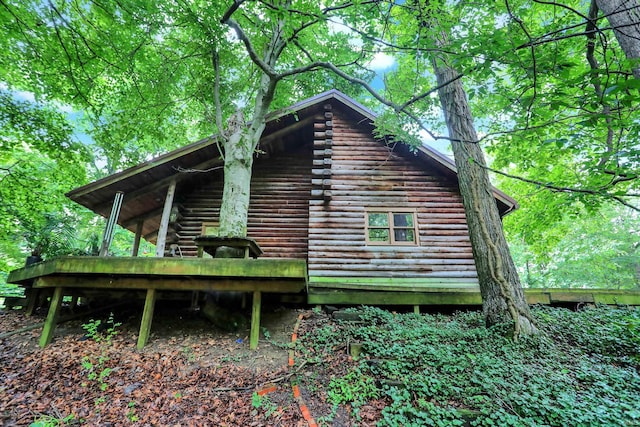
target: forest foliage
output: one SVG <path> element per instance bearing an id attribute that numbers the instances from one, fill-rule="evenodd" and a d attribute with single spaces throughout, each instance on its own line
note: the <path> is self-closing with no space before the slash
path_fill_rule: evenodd
<path id="1" fill-rule="evenodd" d="M 518 200 L 522 208 L 506 218 L 505 227 L 524 282 L 529 286 L 586 286 L 630 288 L 640 286 L 640 234 L 638 202 L 640 155 L 639 82 L 631 72 L 638 64 L 624 55 L 607 16 L 586 2 L 570 1 L 562 3 L 515 1 L 475 3 L 459 2 L 444 15 L 438 2 L 359 1 L 326 5 L 305 1 L 238 1 L 229 5 L 214 2 L 92 1 L 5 1 L 0 6 L 3 35 L 0 53 L 0 272 L 20 266 L 25 256 L 46 246 L 45 257 L 63 253 L 90 253 L 101 233 L 101 221 L 64 198 L 64 192 L 219 130 L 218 105 L 226 118 L 238 109 L 248 109 L 261 75 L 238 35 L 221 21 L 232 8 L 240 8 L 233 17 L 255 47 L 264 47 L 269 40 L 269 28 L 286 16 L 286 44 L 275 70 L 282 74 L 310 63 L 309 72 L 279 81 L 272 106 L 273 110 L 334 87 L 380 112 L 379 132 L 394 132 L 415 143 L 420 137 L 447 142 L 429 56 L 435 52 L 447 53 L 465 87 L 483 146 L 487 151 L 495 183 Z M 432 44 L 439 31 L 449 35 L 446 47 Z M 427 28 L 422 18 L 436 16 L 439 28 Z M 126 239 L 114 248 L 126 254 Z M 56 239 L 42 238 L 53 229 Z"/>

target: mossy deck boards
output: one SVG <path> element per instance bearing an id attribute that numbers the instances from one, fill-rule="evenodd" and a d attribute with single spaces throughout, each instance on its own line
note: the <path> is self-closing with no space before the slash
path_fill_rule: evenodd
<path id="1" fill-rule="evenodd" d="M 325 278 L 310 278 L 307 298 L 308 304 L 357 304 L 378 305 L 419 305 L 434 306 L 443 305 L 478 306 L 482 304 L 479 287 L 452 279 L 445 280 L 439 279 L 428 280 L 420 279 L 376 278 Z M 587 289 L 546 288 L 548 289 L 525 289 L 525 295 L 529 304 L 573 304 L 584 303 L 618 305 L 640 305 L 640 290 Z"/>

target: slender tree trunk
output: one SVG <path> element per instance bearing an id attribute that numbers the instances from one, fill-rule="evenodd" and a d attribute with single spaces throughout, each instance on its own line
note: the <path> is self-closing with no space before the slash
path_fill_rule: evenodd
<path id="1" fill-rule="evenodd" d="M 222 22 L 235 29 L 240 39 L 244 42 L 250 57 L 259 66 L 261 75 L 256 92 L 250 124 L 245 123 L 242 113 L 238 112 L 230 118 L 227 127 L 227 137 L 224 142 L 224 183 L 222 203 L 220 211 L 219 234 L 225 237 L 246 237 L 253 158 L 255 150 L 266 125 L 265 119 L 272 102 L 278 81 L 274 71 L 278 59 L 286 44 L 284 33 L 285 22 L 283 17 L 272 28 L 272 32 L 260 59 L 238 24 L 231 18 L 241 2 L 235 2 L 225 14 Z M 230 257 L 227 249 L 216 251 L 216 257 Z M 221 73 L 214 53 L 213 63 L 216 73 Z M 219 76 L 216 80 L 216 99 L 219 91 Z M 220 106 L 216 100 L 217 114 L 221 118 Z"/>
<path id="2" fill-rule="evenodd" d="M 488 326 L 511 319 L 514 323 L 514 337 L 537 332 L 512 258 L 503 231 L 501 220 L 488 175 L 483 153 L 479 144 L 465 92 L 460 79 L 454 80 L 458 73 L 447 65 L 442 57 L 433 61 L 435 71 L 439 85 L 450 82 L 438 91 L 452 143 L 459 183 L 468 225 L 483 303 L 483 311 Z"/>
<path id="3" fill-rule="evenodd" d="M 254 106 L 251 124 L 246 123 L 240 110 L 230 118 L 227 127 L 228 137 L 223 141 L 224 157 L 224 181 L 222 202 L 220 210 L 219 223 L 219 235 L 226 237 L 247 237 L 248 212 L 249 208 L 253 158 L 255 150 L 266 125 L 265 118 L 273 97 L 276 81 L 263 73 L 259 85 Z M 233 257 L 238 256 L 240 252 L 232 249 L 223 247 L 216 251 L 216 257 Z"/>
<path id="4" fill-rule="evenodd" d="M 604 14 L 612 28 L 620 46 L 628 59 L 636 62 L 633 66 L 633 74 L 636 79 L 640 79 L 640 45 L 640 0 L 593 0 Z"/>
<path id="5" fill-rule="evenodd" d="M 236 130 L 227 140 L 224 145 L 224 154 L 225 158 L 224 169 L 224 185 L 220 214 L 219 235 L 227 237 L 247 237 L 247 223 L 250 198 L 250 188 L 252 171 L 254 139 L 259 139 L 260 135 L 252 135 L 243 123 L 241 128 Z"/>

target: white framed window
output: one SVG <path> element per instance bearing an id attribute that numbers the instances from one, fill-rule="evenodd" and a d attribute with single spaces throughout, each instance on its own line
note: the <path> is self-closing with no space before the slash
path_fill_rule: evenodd
<path id="1" fill-rule="evenodd" d="M 392 210 L 378 209 L 366 210 L 366 237 L 366 242 L 370 245 L 418 245 L 418 231 L 415 211 Z"/>

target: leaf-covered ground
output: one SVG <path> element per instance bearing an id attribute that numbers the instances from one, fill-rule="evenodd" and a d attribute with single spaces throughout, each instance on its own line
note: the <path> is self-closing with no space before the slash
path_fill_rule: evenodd
<path id="1" fill-rule="evenodd" d="M 307 425 L 292 395 L 287 345 L 298 313 L 288 309 L 264 315 L 270 343 L 263 339 L 257 352 L 248 349 L 247 331 L 232 333 L 222 332 L 198 318 L 182 318 L 171 312 L 163 320 L 157 312 L 149 345 L 142 351 L 136 351 L 136 321 L 116 327 L 117 334 L 108 341 L 103 333 L 101 343 L 91 339 L 79 341 L 85 332 L 79 322 L 62 324 L 58 329 L 53 343 L 44 349 L 38 349 L 37 344 L 41 328 L 0 340 L 0 425 L 29 425 L 35 421 L 65 420 L 68 425 L 81 424 L 95 426 L 146 425 L 163 426 L 186 425 L 231 426 L 292 426 Z M 43 319 L 27 318 L 16 311 L 0 313 L 0 333 L 14 330 Z M 258 402 L 253 394 L 271 385 L 269 397 Z"/>
<path id="2" fill-rule="evenodd" d="M 84 332 L 79 321 L 60 325 L 53 343 L 44 350 L 36 348 L 40 328 L 0 340 L 0 423 L 7 425 L 80 425 L 103 426 L 139 425 L 186 426 L 425 426 L 640 426 L 640 311 L 626 308 L 592 307 L 575 312 L 564 309 L 536 308 L 534 312 L 543 335 L 514 342 L 505 336 L 506 327 L 485 328 L 479 312 L 462 312 L 451 315 L 400 313 L 374 308 L 360 308 L 346 321 L 317 310 L 267 309 L 263 316 L 263 335 L 258 351 L 249 351 L 245 330 L 235 333 L 220 332 L 198 317 L 180 312 L 156 313 L 150 344 L 142 351 L 135 350 L 138 319 L 125 321 L 114 336 L 103 333 L 95 340 L 78 341 Z M 0 334 L 39 320 L 14 312 L 0 312 Z M 354 360 L 347 351 L 354 342 L 362 345 L 362 354 Z"/>

